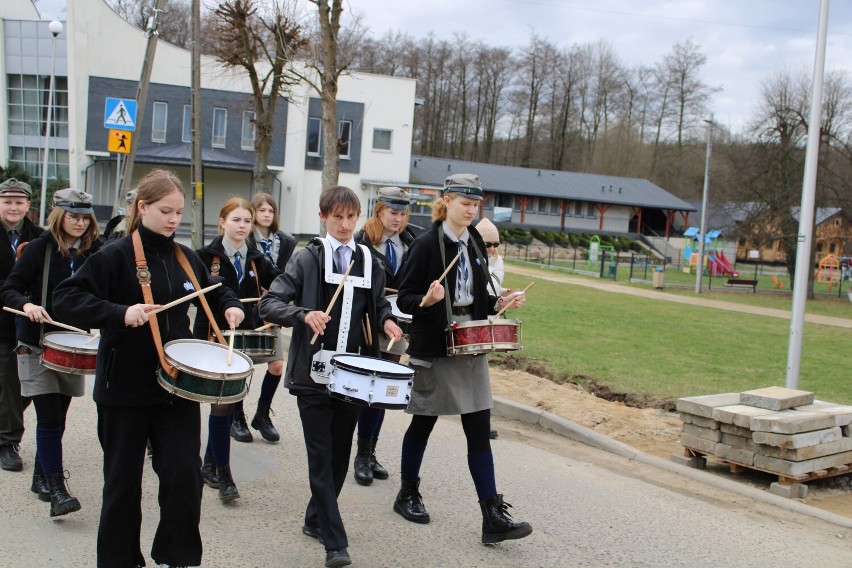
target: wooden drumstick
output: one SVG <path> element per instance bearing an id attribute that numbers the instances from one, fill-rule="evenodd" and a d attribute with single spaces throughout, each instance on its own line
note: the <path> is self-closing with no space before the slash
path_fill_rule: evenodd
<path id="1" fill-rule="evenodd" d="M 87 345 L 91 343 L 100 337 L 100 333 L 96 333 L 83 344 Z"/>
<path id="2" fill-rule="evenodd" d="M 369 342 L 367 329 L 364 320 L 361 320 L 361 322 L 362 332 L 365 340 L 365 344 L 369 347 Z"/>
<path id="3" fill-rule="evenodd" d="M 369 314 L 365 314 L 365 318 L 367 335 L 367 345 L 368 347 L 372 347 L 372 333 L 371 326 L 369 318 Z"/>
<path id="4" fill-rule="evenodd" d="M 264 331 L 270 329 L 278 324 L 272 323 L 268 323 L 266 324 L 254 329 L 254 331 Z"/>
<path id="5" fill-rule="evenodd" d="M 461 250 L 456 256 L 449 264 L 446 269 L 436 280 L 437 283 L 443 280 L 458 260 L 462 253 Z M 420 303 L 418 307 L 423 307 L 427 299 L 431 293 L 434 286 L 434 281 L 430 286 Z"/>
<path id="6" fill-rule="evenodd" d="M 386 286 L 385 291 L 388 293 L 390 293 L 395 294 L 399 292 L 397 291 L 399 290 L 387 287 Z"/>
<path id="7" fill-rule="evenodd" d="M 55 321 L 51 319 L 47 319 L 45 323 L 71 331 L 85 334 L 89 334 L 89 332 L 85 330 L 65 324 Z M 12 313 L 26 317 L 29 315 L 24 311 L 16 310 L 6 306 L 3 306 L 3 310 Z"/>
<path id="8" fill-rule="evenodd" d="M 342 290 L 344 284 L 351 270 L 354 265 L 354 260 L 352 260 L 349 265 L 340 282 L 335 292 L 324 313 L 327 315 L 329 314 L 337 298 Z M 313 345 L 315 342 L 319 334 L 315 332 L 309 344 Z"/>
<path id="9" fill-rule="evenodd" d="M 220 281 L 219 283 L 215 284 L 192 293 L 164 305 L 159 308 L 147 312 L 149 316 L 155 314 L 159 313 L 186 301 L 208 292 L 222 285 Z"/>
<path id="10" fill-rule="evenodd" d="M 259 301 L 263 298 L 257 297 L 255 298 L 246 298 L 240 299 L 240 302 L 245 303 L 250 303 Z"/>
<path id="11" fill-rule="evenodd" d="M 232 362 L 233 350 L 234 340 L 235 334 L 234 329 L 231 329 L 231 333 L 229 338 L 229 342 L 227 360 L 227 366 L 231 366 Z"/>
<path id="12" fill-rule="evenodd" d="M 518 294 L 511 298 L 511 299 L 494 317 L 495 319 L 502 315 L 518 298 L 525 294 L 526 291 L 532 286 L 533 286 L 534 282 L 532 282 Z"/>
<path id="13" fill-rule="evenodd" d="M 387 352 L 390 352 L 396 340 L 396 338 L 392 336 L 386 348 Z"/>

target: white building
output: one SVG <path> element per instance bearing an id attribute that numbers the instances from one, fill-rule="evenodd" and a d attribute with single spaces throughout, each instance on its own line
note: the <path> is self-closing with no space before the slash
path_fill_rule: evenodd
<path id="1" fill-rule="evenodd" d="M 106 98 L 134 99 L 147 44 L 145 33 L 122 20 L 103 0 L 68 0 L 66 28 L 57 38 L 55 59 L 51 57 L 52 36 L 30 0 L 0 3 L 0 133 L 0 165 L 16 160 L 39 178 L 45 140 L 46 96 L 52 58 L 55 62 L 54 134 L 50 141 L 48 174 L 51 179 L 58 173 L 93 194 L 98 205 L 110 206 L 116 197 L 116 155 L 107 152 L 108 130 L 103 126 Z M 338 98 L 338 129 L 349 137 L 341 159 L 339 183 L 358 190 L 365 213 L 376 185 L 363 179 L 404 185 L 408 182 L 413 125 L 415 82 L 410 79 L 354 73 L 341 79 Z M 209 233 L 216 224 L 220 205 L 230 196 L 250 197 L 254 156 L 249 83 L 240 72 L 227 72 L 211 58 L 202 57 L 202 137 L 204 172 L 204 217 Z M 322 163 L 318 126 L 321 113 L 319 96 L 304 85 L 277 108 L 273 146 L 268 165 L 274 175 L 273 192 L 280 201 L 283 229 L 296 234 L 316 234 L 319 229 L 318 208 Z M 190 52 L 159 41 L 157 48 L 144 115 L 131 137 L 137 151 L 134 181 L 156 166 L 172 169 L 189 185 L 189 156 Z"/>

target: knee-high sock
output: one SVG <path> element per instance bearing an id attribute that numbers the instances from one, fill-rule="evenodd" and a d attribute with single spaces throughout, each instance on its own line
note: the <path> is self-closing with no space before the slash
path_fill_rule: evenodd
<path id="1" fill-rule="evenodd" d="M 497 494 L 494 468 L 493 457 L 491 452 L 468 453 L 468 462 L 469 468 L 476 490 L 479 501 L 487 500 Z"/>
<path id="2" fill-rule="evenodd" d="M 208 445 L 212 452 L 216 466 L 230 465 L 230 427 L 231 417 L 210 415 L 208 425 Z"/>
<path id="3" fill-rule="evenodd" d="M 358 422 L 358 437 L 368 439 L 378 439 L 385 412 L 384 409 L 367 407 L 366 406 L 359 409 Z"/>
<path id="4" fill-rule="evenodd" d="M 403 439 L 401 461 L 401 479 L 408 481 L 415 481 L 419 479 L 419 472 L 423 459 L 427 445 L 426 443 L 414 439 L 410 436 L 406 434 Z"/>
<path id="5" fill-rule="evenodd" d="M 280 383 L 281 375 L 275 375 L 267 371 L 262 382 L 259 402 L 269 404 L 271 404 L 274 396 Z"/>
<path id="6" fill-rule="evenodd" d="M 37 454 L 41 463 L 43 472 L 45 476 L 63 472 L 62 439 L 62 433 L 63 429 L 59 427 L 49 427 L 37 425 L 36 430 Z"/>

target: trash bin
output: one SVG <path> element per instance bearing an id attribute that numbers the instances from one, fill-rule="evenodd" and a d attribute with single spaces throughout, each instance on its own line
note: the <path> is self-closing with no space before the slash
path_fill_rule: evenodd
<path id="1" fill-rule="evenodd" d="M 664 288 L 665 273 L 662 267 L 657 267 L 654 271 L 652 277 L 652 287 L 656 289 L 660 289 Z"/>

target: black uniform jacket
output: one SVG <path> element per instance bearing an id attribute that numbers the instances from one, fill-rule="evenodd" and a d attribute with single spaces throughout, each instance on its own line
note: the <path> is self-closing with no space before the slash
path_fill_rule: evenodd
<path id="1" fill-rule="evenodd" d="M 229 287 L 234 291 L 238 298 L 254 298 L 259 297 L 270 287 L 273 280 L 281 273 L 264 254 L 248 242 L 243 282 L 239 283 L 235 269 L 222 244 L 223 236 L 218 236 L 210 244 L 197 251 L 209 274 L 214 260 L 218 258 L 220 267 L 218 276 L 224 278 L 224 285 Z M 260 327 L 263 323 L 257 313 L 257 302 L 244 304 L 245 318 L 238 328 L 248 330 Z M 196 338 L 207 339 L 210 331 L 207 316 L 203 309 L 197 312 L 194 325 L 194 334 Z M 220 329 L 228 329 L 223 313 L 214 314 Z M 257 272 L 252 268 L 252 261 Z"/>
<path id="2" fill-rule="evenodd" d="M 82 328 L 99 328 L 101 332 L 98 353 L 94 397 L 96 403 L 111 406 L 142 406 L 167 402 L 170 395 L 157 383 L 158 356 L 149 324 L 134 328 L 124 325 L 124 315 L 129 306 L 144 302 L 140 285 L 136 275 L 132 238 L 128 236 L 107 245 L 90 257 L 80 270 L 57 286 L 52 300 L 58 320 Z M 174 254 L 174 236 L 167 238 L 140 225 L 139 229 L 151 279 L 151 287 L 154 302 L 162 305 L 191 293 L 194 288 Z M 192 338 L 187 312 L 190 302 L 185 302 L 157 314 L 163 346 L 171 340 Z M 228 286 L 221 286 L 205 294 L 213 312 L 222 312 L 231 307 L 243 307 L 234 293 Z M 201 288 L 222 280 L 212 278 L 197 255 L 187 247 L 180 245 L 192 267 Z"/>
<path id="3" fill-rule="evenodd" d="M 59 283 L 72 275 L 71 259 L 62 255 L 56 242 L 49 232 L 45 231 L 41 236 L 29 242 L 0 291 L 3 304 L 17 310 L 23 310 L 23 306 L 29 302 L 44 307 L 54 320 L 56 319 L 52 298 L 53 291 Z M 25 317 L 20 316 L 17 325 L 17 340 L 32 346 L 39 346 L 41 324 L 36 323 Z M 75 257 L 74 262 L 74 270 L 79 270 L 85 260 L 101 247 L 101 240 L 96 240 L 88 251 Z M 49 247 L 51 253 L 47 286 L 47 299 L 42 299 L 43 277 L 45 254 Z M 63 330 L 55 326 L 44 324 L 44 333 Z"/>
<path id="4" fill-rule="evenodd" d="M 314 239 L 303 249 L 296 253 L 288 264 L 284 273 L 275 279 L 268 293 L 260 303 L 259 312 L 263 319 L 283 326 L 293 328 L 285 376 L 285 387 L 292 389 L 309 388 L 322 391 L 326 390 L 325 385 L 315 383 L 309 376 L 312 357 L 321 347 L 321 340 L 309 345 L 313 333 L 304 321 L 305 315 L 311 311 L 326 309 L 333 295 L 333 289 L 323 284 L 324 248 L 319 239 Z M 391 313 L 391 307 L 384 294 L 384 270 L 379 261 L 372 257 L 372 289 L 368 301 L 368 313 L 373 324 L 372 329 L 372 348 L 367 349 L 367 355 L 378 356 L 378 334 L 383 332 L 384 323 L 389 317 L 395 321 Z M 354 256 L 355 263 L 351 275 L 363 275 L 363 254 L 359 247 Z M 356 322 L 352 329 L 358 330 Z"/>
<path id="5" fill-rule="evenodd" d="M 402 272 L 402 268 L 406 260 L 407 256 L 405 253 L 402 257 L 396 274 L 392 273 L 390 265 L 384 252 L 384 248 L 377 244 L 373 244 L 362 229 L 355 237 L 357 243 L 366 245 L 371 249 L 371 253 L 379 259 L 385 272 L 386 286 L 390 288 L 397 289 Z M 409 249 L 415 237 L 408 227 L 399 235 L 406 251 Z"/>
<path id="6" fill-rule="evenodd" d="M 273 235 L 273 238 L 279 240 L 279 254 L 277 260 L 274 264 L 279 271 L 283 272 L 297 245 L 297 240 L 291 234 L 279 231 Z M 257 243 L 253 230 L 249 235 L 247 241 L 256 248 L 262 252 L 261 246 Z"/>
<path id="7" fill-rule="evenodd" d="M 414 240 L 408 251 L 399 281 L 398 307 L 401 311 L 412 315 L 408 354 L 413 357 L 437 358 L 447 356 L 445 331 L 448 325 L 445 302 L 452 302 L 455 294 L 457 273 L 455 265 L 441 283 L 445 289 L 445 300 L 424 308 L 418 307 L 431 283 L 443 273 L 446 267 L 441 258 L 438 237 L 438 228 L 442 222 L 435 222 L 429 230 Z M 474 227 L 468 227 L 469 235 L 467 253 L 472 266 L 473 320 L 483 320 L 497 312 L 493 309 L 497 298 L 489 293 L 487 268 L 487 254 L 482 237 Z M 458 245 L 444 234 L 443 242 L 446 264 L 450 263 L 458 252 Z M 486 265 L 483 267 L 473 248 L 473 242 L 477 243 Z"/>
<path id="8" fill-rule="evenodd" d="M 12 249 L 8 234 L 4 226 L 0 223 L 0 287 L 4 284 L 5 280 L 11 272 L 15 263 L 16 256 Z M 0 340 L 14 341 L 16 337 L 15 328 L 15 316 L 8 312 L 0 310 Z M 25 242 L 31 241 L 41 235 L 43 229 L 34 224 L 28 218 L 24 218 L 23 225 L 19 237 L 19 244 Z"/>

